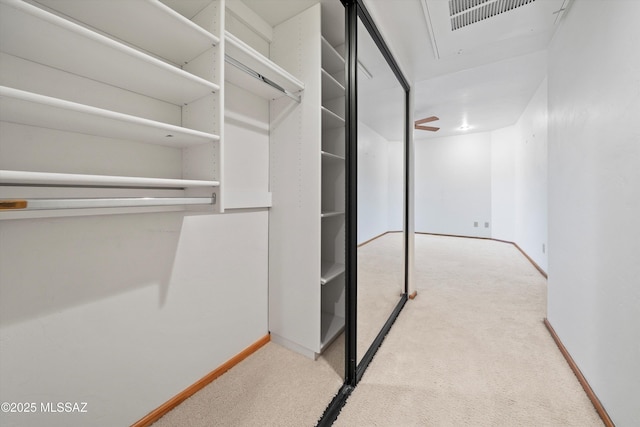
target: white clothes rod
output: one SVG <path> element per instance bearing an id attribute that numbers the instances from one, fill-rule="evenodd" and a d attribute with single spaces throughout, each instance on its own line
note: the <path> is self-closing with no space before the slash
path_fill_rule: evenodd
<path id="1" fill-rule="evenodd" d="M 216 199 L 215 194 L 211 197 L 183 198 L 160 198 L 154 197 L 132 198 L 81 198 L 59 199 L 18 199 L 0 200 L 0 211 L 50 210 L 65 209 L 104 208 L 168 206 L 191 205 L 211 205 L 215 204 Z"/>
<path id="2" fill-rule="evenodd" d="M 204 187 L 217 187 L 220 185 L 219 181 L 190 180 L 159 178 L 114 176 L 58 173 L 0 170 L 0 171 L 0 185 L 20 185 L 24 186 L 35 185 L 62 186 L 81 186 L 118 187 L 135 187 L 144 188 L 148 187 L 159 188 L 181 188 Z"/>
<path id="3" fill-rule="evenodd" d="M 226 62 L 235 67 L 254 78 L 264 83 L 281 92 L 286 96 L 300 103 L 301 99 L 300 95 L 295 94 L 288 91 L 271 80 L 247 66 L 238 61 L 225 53 L 225 62 Z"/>

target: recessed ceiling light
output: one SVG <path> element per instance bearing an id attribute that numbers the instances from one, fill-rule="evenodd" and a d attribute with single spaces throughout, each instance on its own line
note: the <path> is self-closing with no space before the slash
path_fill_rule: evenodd
<path id="1" fill-rule="evenodd" d="M 463 131 L 471 129 L 471 126 L 470 126 L 466 124 L 462 125 L 459 129 L 459 130 L 463 130 Z"/>

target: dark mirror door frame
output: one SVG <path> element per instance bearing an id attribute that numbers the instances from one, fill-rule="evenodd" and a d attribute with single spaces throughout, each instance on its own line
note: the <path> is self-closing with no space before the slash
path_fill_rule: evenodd
<path id="1" fill-rule="evenodd" d="M 362 0 L 341 0 L 345 8 L 346 103 L 345 107 L 346 135 L 345 162 L 346 166 L 345 211 L 345 288 L 345 382 L 326 410 L 317 426 L 329 426 L 334 422 L 347 399 L 360 380 L 376 352 L 408 299 L 409 209 L 409 181 L 410 169 L 409 146 L 411 128 L 409 121 L 410 86 L 382 37 Z M 358 42 L 357 33 L 358 17 L 363 23 L 405 92 L 404 137 L 404 216 L 403 220 L 404 236 L 404 290 L 396 306 L 358 365 L 357 361 L 357 246 L 357 220 L 358 206 L 357 202 L 358 140 L 357 87 L 357 46 Z"/>

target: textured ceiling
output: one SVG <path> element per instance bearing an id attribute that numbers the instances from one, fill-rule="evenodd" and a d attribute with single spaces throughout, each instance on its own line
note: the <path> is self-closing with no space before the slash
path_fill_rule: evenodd
<path id="1" fill-rule="evenodd" d="M 515 123 L 546 75 L 546 49 L 565 11 L 553 13 L 567 6 L 568 0 L 538 0 L 454 31 L 451 27 L 448 0 L 365 0 L 366 5 L 415 91 L 415 120 L 436 114 L 441 120 L 436 124 L 442 128 L 438 133 L 416 131 L 416 139 L 498 129 Z M 377 128 L 386 138 L 397 139 L 398 135 L 384 134 L 384 124 L 377 119 Z M 464 131 L 459 128 L 466 123 L 470 128 Z"/>

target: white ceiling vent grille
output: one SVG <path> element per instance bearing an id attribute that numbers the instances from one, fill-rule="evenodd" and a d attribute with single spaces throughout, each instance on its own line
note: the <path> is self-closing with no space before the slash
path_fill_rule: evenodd
<path id="1" fill-rule="evenodd" d="M 449 0 L 449 8 L 451 20 L 451 30 L 453 31 L 489 18 L 517 8 L 534 2 L 537 0 Z"/>
<path id="2" fill-rule="evenodd" d="M 490 1 L 496 1 L 494 0 L 449 0 L 449 4 L 450 16 L 452 17 L 456 15 Z"/>

